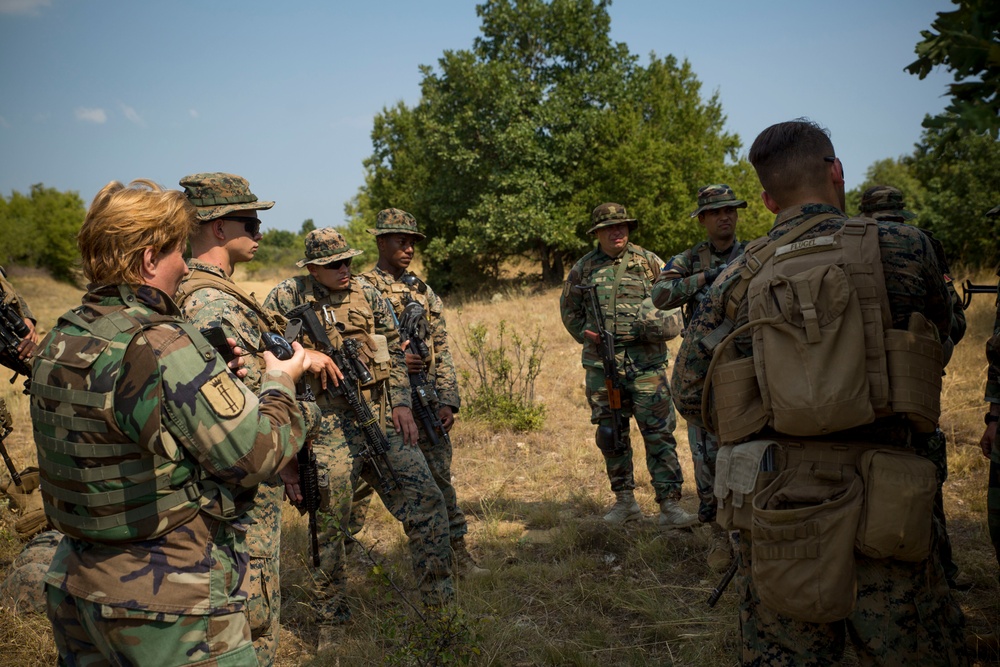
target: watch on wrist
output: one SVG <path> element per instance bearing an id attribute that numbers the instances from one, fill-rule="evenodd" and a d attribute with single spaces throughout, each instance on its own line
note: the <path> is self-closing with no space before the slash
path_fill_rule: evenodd
<path id="1" fill-rule="evenodd" d="M 988 425 L 992 423 L 1000 422 L 1000 415 L 995 415 L 990 413 L 984 414 L 984 424 Z"/>

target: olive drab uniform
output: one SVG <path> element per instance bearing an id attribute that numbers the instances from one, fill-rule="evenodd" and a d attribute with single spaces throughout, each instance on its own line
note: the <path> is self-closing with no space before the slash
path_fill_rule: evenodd
<path id="1" fill-rule="evenodd" d="M 444 500 L 419 449 L 405 446 L 388 415 L 393 406 L 410 406 L 409 384 L 392 312 L 376 289 L 363 279 L 352 275 L 348 290 L 332 292 L 309 276 L 292 277 L 273 288 L 264 305 L 284 314 L 305 302 L 311 304 L 335 347 L 346 336 L 362 343 L 361 357 L 374 378 L 364 393 L 391 443 L 387 455 L 401 483 L 399 489 L 387 495 L 382 492 L 373 468 L 357 455 L 364 446 L 364 435 L 345 399 L 322 392 L 318 384 L 312 386 L 323 415 L 321 433 L 312 440 L 320 475 L 320 486 L 330 489 L 320 511 L 320 524 L 323 528 L 320 538 L 321 565 L 317 573 L 319 592 L 318 619 L 321 624 L 338 625 L 350 619 L 350 610 L 346 600 L 344 534 L 349 518 L 353 479 L 363 479 L 379 493 L 386 508 L 401 522 L 408 537 L 414 572 L 422 599 L 427 604 L 439 605 L 453 598 L 447 518 Z M 317 230 L 311 234 L 322 234 L 328 230 Z"/>
<path id="2" fill-rule="evenodd" d="M 591 422 L 598 425 L 598 447 L 602 449 L 612 490 L 617 492 L 635 489 L 632 448 L 620 455 L 611 455 L 601 440 L 600 427 L 610 425 L 610 413 L 602 363 L 595 343 L 584 336 L 584 330 L 597 330 L 592 315 L 577 285 L 592 284 L 597 285 L 597 296 L 606 321 L 606 328 L 614 334 L 616 358 L 625 390 L 622 397 L 623 414 L 635 417 L 646 447 L 646 462 L 658 503 L 680 499 L 683 480 L 682 471 L 676 455 L 676 441 L 673 434 L 676 423 L 667 376 L 668 353 L 664 339 L 652 340 L 645 334 L 643 312 L 649 302 L 652 285 L 664 264 L 656 255 L 629 242 L 623 253 L 613 259 L 599 247 L 587 254 L 572 268 L 564 285 L 560 301 L 562 321 L 568 332 L 582 345 L 582 363 L 586 371 L 586 392 L 591 411 Z"/>
<path id="3" fill-rule="evenodd" d="M 696 307 L 704 297 L 709 285 L 698 286 L 700 274 L 710 270 L 718 270 L 733 262 L 744 250 L 747 241 L 734 241 L 730 249 L 718 250 L 709 240 L 705 240 L 668 260 L 652 289 L 651 295 L 654 305 L 661 309 L 682 308 L 685 327 L 689 323 Z M 718 450 L 718 439 L 704 428 L 688 423 L 688 438 L 691 451 L 699 503 L 699 520 L 704 523 L 715 521 L 716 505 L 714 494 L 715 467 Z M 670 278 L 663 277 L 669 271 L 677 272 L 680 277 Z"/>
<path id="4" fill-rule="evenodd" d="M 1000 442 L 994 442 L 990 455 L 987 501 L 989 535 L 994 548 L 998 564 L 1000 566 Z M 1000 294 L 996 302 L 996 317 L 992 336 L 986 343 L 986 354 L 988 362 L 988 373 L 984 399 L 989 403 L 1000 403 Z M 992 208 L 987 214 L 988 218 L 1000 216 L 1000 206 Z M 997 289 L 1000 291 L 1000 282 Z"/>
<path id="5" fill-rule="evenodd" d="M 50 521 L 65 533 L 46 577 L 49 615 L 61 656 L 134 664 L 196 662 L 224 654 L 236 663 L 255 662 L 246 612 L 247 513 L 259 485 L 292 459 L 303 442 L 305 423 L 295 401 L 291 378 L 276 370 L 264 377 L 259 398 L 241 384 L 195 327 L 185 322 L 169 297 L 151 286 L 99 286 L 85 296 L 83 305 L 65 314 L 39 347 L 32 377 L 32 419 L 43 483 L 43 498 Z"/>
<path id="6" fill-rule="evenodd" d="M 933 428 L 933 384 L 940 379 L 943 356 L 941 343 L 951 324 L 951 303 L 928 238 L 911 226 L 851 219 L 825 203 L 783 208 L 766 239 L 750 248 L 716 279 L 685 333 L 673 375 L 674 398 L 684 417 L 703 426 L 703 397 L 721 427 L 717 490 L 720 524 L 740 530 L 739 590 L 743 664 L 780 665 L 824 664 L 841 660 L 848 637 L 862 662 L 965 665 L 963 617 L 948 588 L 936 547 L 931 518 L 936 479 L 933 464 L 912 453 L 911 434 Z M 784 359 L 779 352 L 807 337 L 825 357 L 856 360 L 825 367 L 834 392 L 855 380 L 859 368 L 862 385 L 841 410 L 825 402 L 823 393 L 794 395 L 803 373 L 815 371 L 811 357 Z M 861 256 L 874 250 L 876 260 L 859 261 L 845 238 L 862 232 Z M 750 330 L 746 323 L 768 317 L 766 309 L 778 307 L 786 314 Z M 923 364 L 928 370 L 913 377 L 928 384 L 909 385 L 907 371 Z M 824 256 L 844 258 L 845 264 L 825 264 Z M 784 274 L 779 266 L 787 261 L 795 268 Z M 908 479 L 902 487 L 893 485 L 892 479 Z M 713 369 L 713 353 L 723 358 Z M 900 542 L 897 529 L 910 538 Z M 773 280 L 758 279 L 774 271 Z"/>
<path id="7" fill-rule="evenodd" d="M 263 381 L 264 371 L 262 333 L 269 331 L 281 334 L 281 322 L 259 304 L 254 296 L 243 291 L 218 267 L 193 258 L 188 261 L 190 272 L 179 288 L 176 301 L 184 317 L 200 330 L 215 326 L 222 327 L 227 336 L 235 339 L 240 347 L 251 353 L 245 357 L 244 367 L 248 372 L 242 381 L 253 392 L 258 391 Z M 279 565 L 282 505 L 285 487 L 278 475 L 259 484 L 255 503 L 248 513 L 250 523 L 246 538 L 247 549 L 250 556 L 248 579 L 246 585 L 248 594 L 247 611 L 258 662 L 262 665 L 274 664 L 279 635 L 281 597 Z"/>

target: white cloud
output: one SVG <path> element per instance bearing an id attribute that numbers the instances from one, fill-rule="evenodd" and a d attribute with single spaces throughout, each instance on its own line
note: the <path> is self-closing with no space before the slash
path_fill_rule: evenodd
<path id="1" fill-rule="evenodd" d="M 197 110 L 195 109 L 190 109 L 189 112 L 191 118 L 198 118 L 199 114 Z"/>
<path id="2" fill-rule="evenodd" d="M 32 16 L 36 16 L 40 15 L 39 9 L 43 7 L 47 7 L 51 5 L 51 0 L 0 0 L 0 14 L 12 14 Z"/>
<path id="3" fill-rule="evenodd" d="M 80 107 L 75 110 L 75 117 L 79 120 L 101 124 L 105 123 L 107 119 L 107 116 L 104 110 L 100 108 L 88 108 Z"/>
<path id="4" fill-rule="evenodd" d="M 121 109 L 127 120 L 141 127 L 145 127 L 146 125 L 144 121 L 135 110 L 134 108 L 119 102 L 119 104 Z"/>

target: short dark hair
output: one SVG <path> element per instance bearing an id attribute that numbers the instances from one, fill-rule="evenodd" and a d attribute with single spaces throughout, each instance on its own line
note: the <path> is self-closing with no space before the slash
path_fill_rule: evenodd
<path id="1" fill-rule="evenodd" d="M 804 117 L 772 125 L 759 134 L 752 144 L 748 157 L 756 172 L 764 190 L 781 204 L 785 195 L 805 187 L 820 187 L 825 180 L 828 167 L 823 158 L 835 155 L 829 131 Z"/>

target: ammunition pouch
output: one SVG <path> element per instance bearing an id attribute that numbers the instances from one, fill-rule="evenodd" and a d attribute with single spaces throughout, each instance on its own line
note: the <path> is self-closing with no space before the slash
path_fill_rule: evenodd
<path id="1" fill-rule="evenodd" d="M 870 558 L 890 558 L 910 562 L 918 562 L 927 558 L 931 552 L 932 516 L 937 487 L 937 472 L 934 463 L 923 457 L 904 451 L 883 449 L 865 451 L 860 457 L 859 468 L 864 484 L 864 507 L 856 538 L 856 549 Z"/>
<path id="2" fill-rule="evenodd" d="M 595 436 L 596 442 L 598 447 L 605 456 L 613 458 L 621 456 L 630 450 L 630 437 L 627 433 L 623 435 L 624 448 L 619 448 L 615 440 L 612 426 L 603 425 L 599 425 L 596 430 Z"/>

